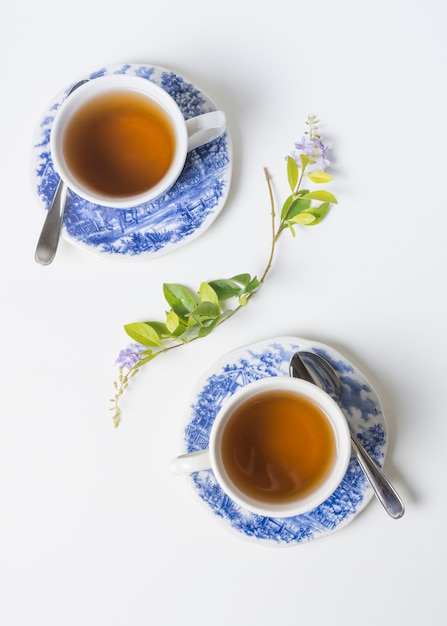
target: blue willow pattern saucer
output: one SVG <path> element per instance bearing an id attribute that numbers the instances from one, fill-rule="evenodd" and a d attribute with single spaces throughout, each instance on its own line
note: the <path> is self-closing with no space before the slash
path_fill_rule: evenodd
<path id="1" fill-rule="evenodd" d="M 232 164 L 231 143 L 228 131 L 219 138 L 189 152 L 185 166 L 179 178 L 166 194 L 154 201 L 125 210 L 105 207 L 91 203 L 70 192 L 67 198 L 62 234 L 65 238 L 91 252 L 110 259 L 125 260 L 146 260 L 166 253 L 193 240 L 208 228 L 224 206 L 229 189 Z M 161 86 L 175 99 L 186 119 L 217 109 L 212 101 L 196 87 L 173 72 L 154 66 L 129 64 L 104 68 L 82 78 L 94 79 L 105 74 L 127 74 L 140 76 Z M 35 167 L 34 172 L 37 193 L 45 209 L 49 208 L 59 177 L 55 172 L 49 149 L 49 140 L 55 112 L 65 98 L 68 88 L 54 99 L 40 121 L 34 144 Z"/>
<path id="2" fill-rule="evenodd" d="M 377 395 L 362 374 L 338 352 L 323 344 L 292 337 L 282 337 L 253 344 L 229 353 L 217 362 L 200 382 L 187 415 L 187 423 L 184 433 L 185 451 L 192 452 L 207 447 L 212 424 L 223 402 L 239 388 L 257 379 L 272 376 L 288 376 L 289 362 L 295 351 L 302 349 L 315 352 L 326 358 L 339 374 L 342 384 L 341 405 L 351 428 L 379 466 L 383 465 L 387 444 L 387 430 L 386 423 Z M 232 501 L 218 485 L 211 470 L 192 473 L 189 477 L 193 488 L 208 509 L 216 515 L 227 527 L 250 540 L 278 546 L 294 545 L 312 540 L 340 529 L 348 523 L 363 509 L 373 496 L 373 492 L 357 461 L 352 456 L 344 479 L 332 496 L 310 513 L 288 518 L 274 518 L 260 516 L 247 511 Z"/>

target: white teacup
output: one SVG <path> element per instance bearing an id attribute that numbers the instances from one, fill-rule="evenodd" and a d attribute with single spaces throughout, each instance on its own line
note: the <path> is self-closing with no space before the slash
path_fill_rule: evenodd
<path id="1" fill-rule="evenodd" d="M 212 111 L 186 120 L 174 99 L 160 86 L 142 77 L 119 74 L 102 76 L 88 81 L 81 85 L 70 94 L 57 110 L 51 131 L 50 148 L 55 169 L 67 186 L 81 197 L 96 204 L 118 208 L 129 208 L 155 199 L 167 191 L 179 177 L 184 166 L 188 152 L 215 139 L 225 132 L 226 120 L 223 111 Z"/>
<path id="2" fill-rule="evenodd" d="M 212 425 L 208 449 L 179 456 L 172 463 L 173 471 L 180 474 L 212 469 L 217 482 L 231 499 L 249 511 L 265 516 L 288 517 L 309 512 L 327 499 L 339 485 L 346 472 L 351 454 L 350 433 L 346 418 L 334 400 L 320 388 L 306 381 L 284 377 L 272 377 L 259 380 L 241 388 L 223 404 Z"/>

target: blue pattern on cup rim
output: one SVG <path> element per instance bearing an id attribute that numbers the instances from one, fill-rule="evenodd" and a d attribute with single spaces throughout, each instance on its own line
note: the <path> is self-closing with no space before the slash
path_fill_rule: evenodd
<path id="1" fill-rule="evenodd" d="M 88 202 L 72 192 L 68 194 L 62 233 L 64 238 L 88 251 L 108 259 L 124 261 L 133 260 L 148 260 L 169 252 L 195 239 L 209 228 L 224 206 L 230 186 L 232 166 L 232 148 L 228 129 L 221 137 L 189 152 L 182 172 L 176 183 L 159 199 L 128 209 L 120 209 L 105 207 Z M 106 67 L 80 78 L 94 79 L 107 74 L 126 74 L 140 76 L 161 86 L 174 98 L 187 119 L 206 112 L 216 110 L 214 103 L 199 89 L 176 73 L 156 66 L 126 64 Z M 49 149 L 49 141 L 52 125 L 56 111 L 65 98 L 70 85 L 55 97 L 41 118 L 36 133 L 33 151 L 33 176 L 38 197 L 44 209 L 48 210 L 59 179 L 55 171 Z"/>
<path id="2" fill-rule="evenodd" d="M 288 376 L 289 363 L 294 352 L 300 349 L 316 352 L 327 359 L 339 374 L 342 384 L 340 403 L 350 426 L 360 441 L 381 467 L 384 461 L 387 445 L 387 425 L 377 394 L 359 370 L 334 349 L 321 343 L 293 337 L 279 337 L 250 345 L 236 350 L 224 356 L 200 380 L 187 413 L 184 434 L 184 447 L 186 452 L 193 452 L 207 447 L 212 424 L 223 402 L 238 389 L 252 381 L 271 376 Z M 307 514 L 286 518 L 265 517 L 248 512 L 230 499 L 218 485 L 211 470 L 192 473 L 188 478 L 193 489 L 207 509 L 223 522 L 225 526 L 244 538 L 264 544 L 276 546 L 292 546 L 318 538 L 343 528 L 368 504 L 374 493 L 357 461 L 352 456 L 344 479 L 335 492 L 322 504 Z"/>

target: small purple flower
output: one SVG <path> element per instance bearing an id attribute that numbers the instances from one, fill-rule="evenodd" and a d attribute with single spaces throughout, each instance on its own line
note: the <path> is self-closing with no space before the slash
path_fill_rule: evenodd
<path id="1" fill-rule="evenodd" d="M 310 140 L 308 136 L 304 135 L 301 140 L 301 143 L 297 142 L 294 144 L 296 149 L 305 154 L 309 156 L 311 155 L 313 151 L 315 146 L 315 142 L 314 140 Z"/>
<path id="2" fill-rule="evenodd" d="M 311 139 L 306 135 L 302 137 L 301 142 L 296 142 L 294 145 L 296 149 L 291 151 L 290 156 L 295 159 L 299 166 L 301 165 L 300 156 L 302 154 L 307 155 L 314 163 L 308 164 L 307 171 L 312 171 L 319 170 L 323 171 L 331 164 L 327 157 L 328 147 L 319 139 Z"/>
<path id="3" fill-rule="evenodd" d="M 129 344 L 126 348 L 121 350 L 115 363 L 121 370 L 126 368 L 130 369 L 135 366 L 138 362 L 140 358 L 141 353 L 145 351 L 146 347 L 142 345 L 137 343 L 132 343 L 134 344 Z"/>

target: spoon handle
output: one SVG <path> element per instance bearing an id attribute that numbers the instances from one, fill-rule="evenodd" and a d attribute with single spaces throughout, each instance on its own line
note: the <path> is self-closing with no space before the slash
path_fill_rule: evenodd
<path id="1" fill-rule="evenodd" d="M 51 263 L 55 256 L 59 240 L 64 210 L 67 192 L 67 187 L 60 178 L 51 204 L 46 217 L 36 249 L 35 256 L 35 260 L 42 265 L 47 265 Z"/>
<path id="2" fill-rule="evenodd" d="M 57 250 L 64 212 L 67 193 L 67 186 L 60 178 L 58 183 L 41 232 L 36 249 L 35 256 L 35 260 L 42 265 L 49 265 L 53 260 Z M 88 81 L 90 79 L 82 79 L 76 83 L 67 91 L 66 98 L 72 94 L 76 89 Z"/>
<path id="3" fill-rule="evenodd" d="M 293 377 L 301 378 L 319 386 L 328 392 L 331 397 L 339 404 L 341 389 L 341 382 L 332 366 L 322 357 L 317 354 L 303 351 L 294 354 L 289 365 L 289 374 Z M 354 453 L 359 464 L 370 483 L 377 497 L 388 514 L 395 519 L 399 519 L 404 513 L 405 509 L 402 501 L 394 488 L 382 472 L 373 459 L 353 434 L 351 432 L 351 442 Z M 304 362 L 304 357 L 311 360 L 313 367 Z M 314 379 L 310 372 L 318 374 Z"/>
<path id="4" fill-rule="evenodd" d="M 394 488 L 355 436 L 351 432 L 351 442 L 352 448 L 356 456 L 358 462 L 369 481 L 378 499 L 387 512 L 392 518 L 397 519 L 403 516 L 405 509 L 404 505 L 402 501 Z"/>

